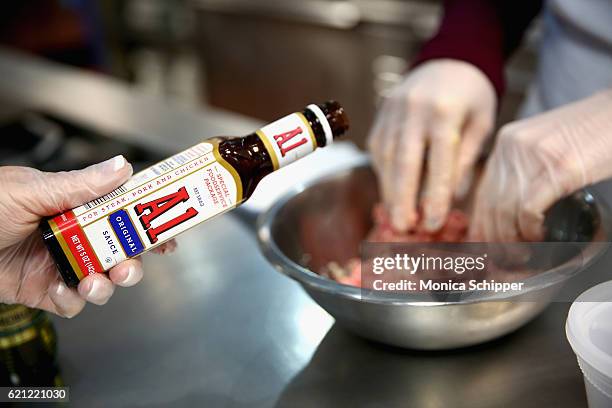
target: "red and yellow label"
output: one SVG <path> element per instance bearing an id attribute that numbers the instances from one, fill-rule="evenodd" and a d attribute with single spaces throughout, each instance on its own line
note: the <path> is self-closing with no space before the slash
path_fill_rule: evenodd
<path id="1" fill-rule="evenodd" d="M 86 275 L 103 272 L 104 271 L 85 233 L 76 218 L 73 211 L 69 211 L 55 217 L 49 221 L 51 227 L 78 278 L 81 279 Z"/>
<path id="2" fill-rule="evenodd" d="M 191 227 L 233 208 L 242 201 L 242 183 L 235 169 L 219 155 L 216 142 L 204 142 L 169 158 L 136 174 L 122 186 L 106 195 L 53 218 L 49 223 L 72 268 L 79 279 L 91 274 L 106 271 L 122 261 L 136 256 L 165 242 Z"/>

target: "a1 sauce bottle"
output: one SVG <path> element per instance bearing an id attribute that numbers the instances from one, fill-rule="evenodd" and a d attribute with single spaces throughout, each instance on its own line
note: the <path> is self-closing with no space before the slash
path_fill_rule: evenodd
<path id="1" fill-rule="evenodd" d="M 336 102 L 331 101 L 320 105 L 310 105 L 301 112 L 294 113 L 267 125 L 253 133 L 242 137 L 218 137 L 209 139 L 135 174 L 123 185 L 106 195 L 59 215 L 44 220 L 40 227 L 44 241 L 66 283 L 74 287 L 87 275 L 106 271 L 124 260 L 140 255 L 198 224 L 238 206 L 251 196 L 259 182 L 267 175 L 311 153 L 318 148 L 330 145 L 334 139 L 348 131 L 348 120 L 343 108 Z"/>

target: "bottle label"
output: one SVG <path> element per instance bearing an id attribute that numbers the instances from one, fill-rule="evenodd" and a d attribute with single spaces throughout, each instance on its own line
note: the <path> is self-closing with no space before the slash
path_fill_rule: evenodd
<path id="1" fill-rule="evenodd" d="M 302 113 L 294 113 L 276 121 L 262 128 L 256 132 L 261 139 L 271 157 L 275 170 L 285 166 L 305 156 L 314 151 L 317 147 L 317 143 L 312 128 Z"/>
<path id="2" fill-rule="evenodd" d="M 242 200 L 242 184 L 236 170 L 219 155 L 216 142 L 204 142 L 169 158 L 136 174 L 123 185 L 110 193 L 56 217 L 49 221 L 51 227 L 78 278 L 107 270 L 124 260 L 138 255 L 161 244 L 182 232 L 204 221 L 233 208 Z"/>
<path id="3" fill-rule="evenodd" d="M 44 312 L 36 309 L 31 309 L 21 305 L 2 305 L 0 308 L 0 350 L 8 349 L 30 341 L 39 335 L 39 330 L 38 325 L 46 319 Z"/>

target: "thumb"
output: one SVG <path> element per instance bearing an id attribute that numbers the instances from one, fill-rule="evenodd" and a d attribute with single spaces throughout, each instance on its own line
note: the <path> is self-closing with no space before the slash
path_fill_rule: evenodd
<path id="1" fill-rule="evenodd" d="M 66 172 L 52 173 L 41 173 L 39 183 L 34 184 L 42 189 L 42 194 L 34 194 L 38 199 L 36 211 L 40 216 L 51 216 L 76 207 L 106 194 L 123 184 L 132 174 L 132 166 L 120 155 L 102 162 L 88 167 L 84 169 Z"/>

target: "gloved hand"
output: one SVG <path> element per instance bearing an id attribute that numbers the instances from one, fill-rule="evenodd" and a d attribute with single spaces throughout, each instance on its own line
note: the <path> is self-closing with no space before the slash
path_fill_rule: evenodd
<path id="1" fill-rule="evenodd" d="M 477 160 L 483 144 L 493 127 L 497 100 L 493 86 L 485 75 L 475 67 L 463 61 L 442 59 L 428 62 L 418 67 L 409 74 L 403 82 L 392 91 L 380 110 L 369 137 L 369 147 L 382 190 L 383 203 L 391 215 L 393 227 L 401 232 L 414 227 L 417 220 L 417 201 L 421 190 L 421 204 L 425 229 L 432 232 L 440 229 L 444 224 L 452 203 L 453 195 L 460 197 L 468 191 L 474 164 Z M 425 187 L 421 188 L 422 170 L 428 148 Z"/>
<path id="2" fill-rule="evenodd" d="M 494 149 L 489 159 L 477 193 L 469 237 L 474 241 L 511 242 L 520 240 L 537 241 L 544 238 L 543 224 L 545 211 L 558 200 L 580 188 L 612 176 L 612 89 L 534 117 L 508 124 L 501 129 Z"/>
<path id="3" fill-rule="evenodd" d="M 52 312 L 65 317 L 72 317 L 82 310 L 86 301 L 101 305 L 106 303 L 114 291 L 114 284 L 127 287 L 135 284 L 141 280 L 143 275 L 142 264 L 139 259 L 126 260 L 110 270 L 109 275 L 97 274 L 85 277 L 78 285 L 78 290 L 67 287 L 60 276 L 47 250 L 37 229 L 42 217 L 55 215 L 108 193 L 125 182 L 132 175 L 132 167 L 121 155 L 109 160 L 78 171 L 55 173 L 45 173 L 34 169 L 22 167 L 0 167 L 0 303 L 18 303 Z M 175 243 L 171 243 L 161 250 L 173 249 Z"/>

